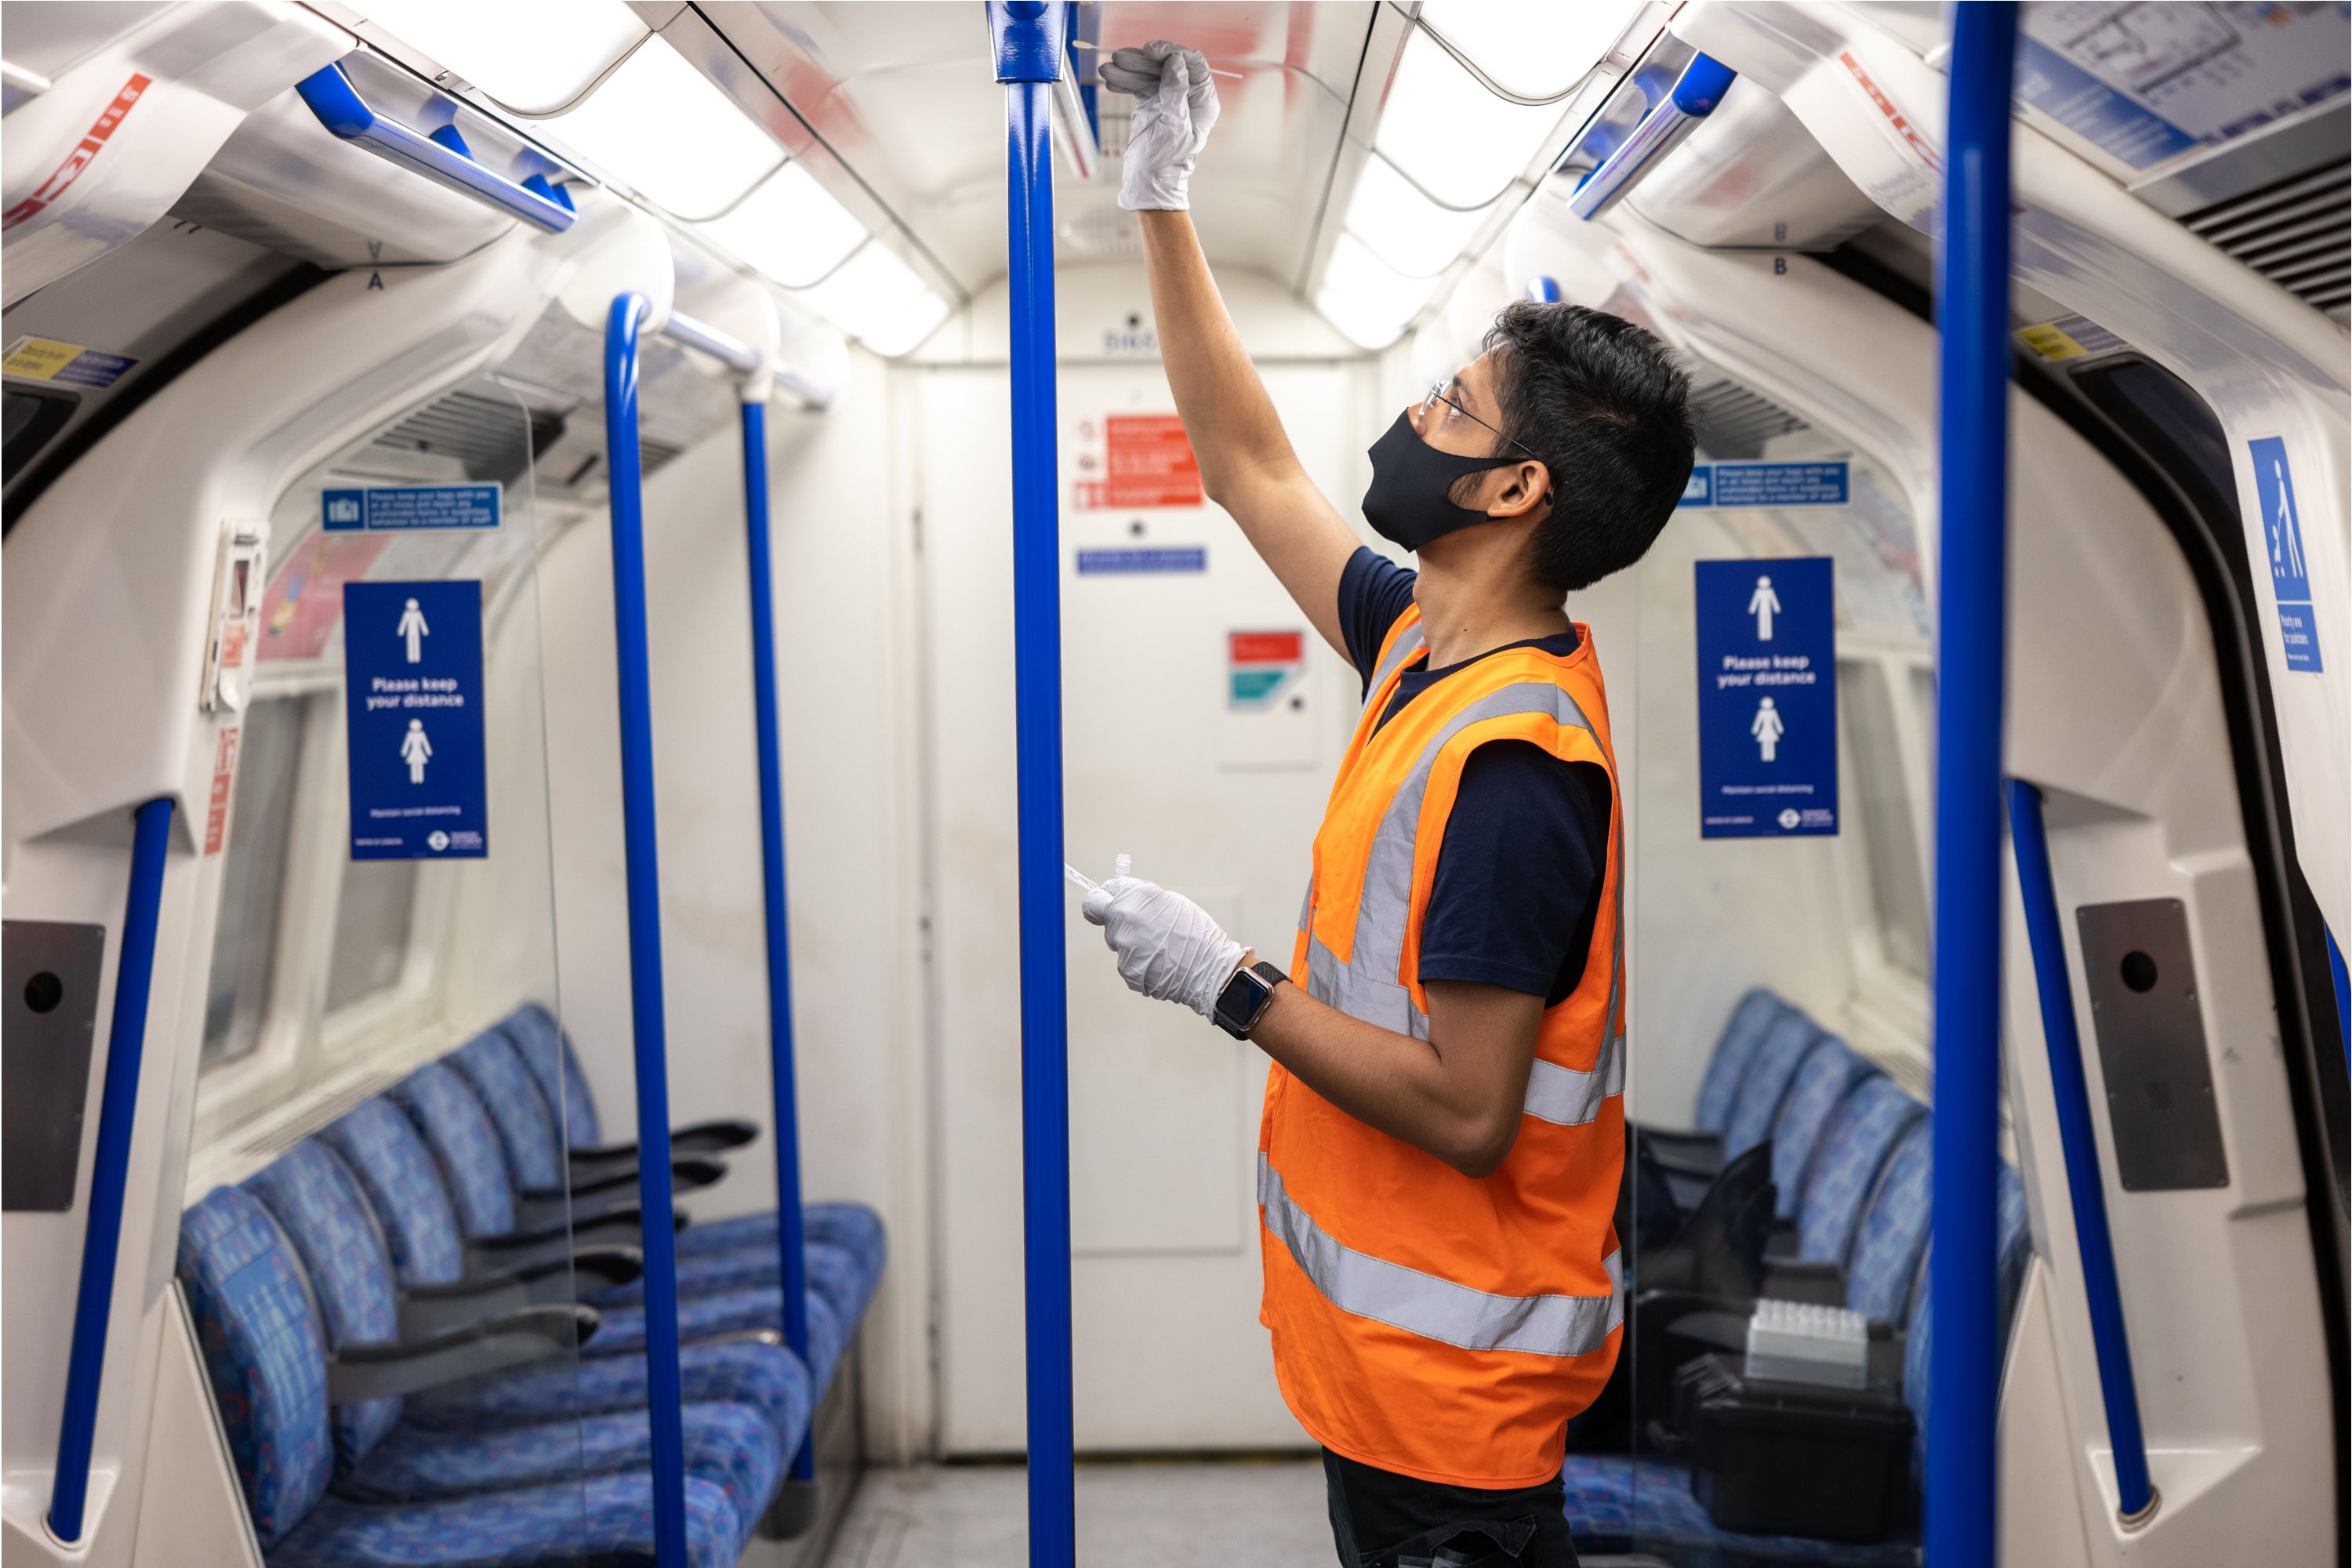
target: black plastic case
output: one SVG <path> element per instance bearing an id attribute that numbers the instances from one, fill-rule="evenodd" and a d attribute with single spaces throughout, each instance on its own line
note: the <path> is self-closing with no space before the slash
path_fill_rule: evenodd
<path id="1" fill-rule="evenodd" d="M 1692 1490 L 1718 1528 L 1733 1531 L 1864 1543 L 1884 1540 L 1904 1523 L 1909 1510 L 1913 1417 L 1897 1392 L 1880 1384 L 1854 1391 L 1747 1377 L 1740 1358 L 1715 1353 L 1688 1363 L 1676 1380 L 1676 1423 L 1690 1437 Z"/>

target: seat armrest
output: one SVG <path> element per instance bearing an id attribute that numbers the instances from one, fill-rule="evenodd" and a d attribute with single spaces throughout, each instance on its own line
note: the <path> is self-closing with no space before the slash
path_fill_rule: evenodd
<path id="1" fill-rule="evenodd" d="M 1794 1259 L 1769 1259 L 1759 1295 L 1780 1300 L 1843 1307 L 1846 1298 L 1846 1275 L 1843 1267 L 1833 1262 Z"/>
<path id="2" fill-rule="evenodd" d="M 641 1209 L 632 1206 L 576 1219 L 571 1226 L 559 1223 L 497 1237 L 474 1238 L 467 1242 L 469 1269 L 478 1274 L 502 1275 L 552 1260 L 569 1259 L 576 1248 L 600 1246 L 639 1247 L 643 1240 Z M 674 1212 L 673 1230 L 684 1229 L 689 1219 L 683 1210 Z"/>
<path id="3" fill-rule="evenodd" d="M 537 1258 L 509 1272 L 448 1283 L 415 1287 L 404 1291 L 399 1306 L 403 1342 L 421 1340 L 532 1306 L 566 1304 L 635 1279 L 643 1271 L 643 1254 L 636 1246 L 583 1246 L 567 1255 Z"/>
<path id="4" fill-rule="evenodd" d="M 580 1247 L 572 1257 L 572 1271 L 578 1294 L 592 1294 L 634 1282 L 644 1274 L 644 1254 L 640 1245 L 602 1245 Z"/>
<path id="5" fill-rule="evenodd" d="M 614 1174 L 565 1193 L 555 1189 L 530 1189 L 520 1194 L 516 1205 L 519 1228 L 540 1229 L 562 1225 L 568 1218 L 574 1229 L 624 1211 L 635 1212 L 637 1200 L 637 1174 L 634 1168 L 625 1174 Z M 724 1163 L 715 1160 L 690 1159 L 672 1162 L 673 1190 L 688 1194 L 713 1184 L 727 1173 Z"/>
<path id="6" fill-rule="evenodd" d="M 1701 1175 L 1710 1175 L 1723 1166 L 1726 1157 L 1721 1134 L 1692 1129 L 1662 1129 L 1641 1124 L 1634 1131 L 1648 1155 L 1668 1169 Z"/>
<path id="7" fill-rule="evenodd" d="M 350 1345 L 329 1360 L 328 1394 L 331 1403 L 342 1404 L 415 1394 L 571 1352 L 592 1336 L 601 1321 L 592 1307 L 573 1305 L 530 1307 L 504 1317 L 463 1327 L 415 1343 Z"/>
<path id="8" fill-rule="evenodd" d="M 757 1125 L 743 1120 L 713 1120 L 674 1128 L 669 1138 L 673 1155 L 720 1153 L 755 1142 L 761 1132 Z M 572 1147 L 568 1153 L 576 1173 L 581 1166 L 625 1163 L 634 1170 L 638 1155 L 638 1143 L 634 1142 Z"/>

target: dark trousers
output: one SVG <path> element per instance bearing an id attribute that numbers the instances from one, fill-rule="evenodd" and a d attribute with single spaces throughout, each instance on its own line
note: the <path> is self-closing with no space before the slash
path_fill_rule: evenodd
<path id="1" fill-rule="evenodd" d="M 1331 1522 L 1341 1568 L 1576 1568 L 1577 1559 L 1563 1510 L 1563 1487 L 1559 1479 L 1530 1488 L 1491 1490 L 1429 1482 L 1369 1467 L 1325 1449 L 1323 1457 Z"/>

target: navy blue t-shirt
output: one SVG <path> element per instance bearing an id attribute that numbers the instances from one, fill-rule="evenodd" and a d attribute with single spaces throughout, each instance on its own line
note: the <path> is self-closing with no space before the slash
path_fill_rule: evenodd
<path id="1" fill-rule="evenodd" d="M 1611 804 L 1607 774 L 1596 764 L 1566 763 L 1528 742 L 1496 740 L 1475 747 L 1465 766 L 1446 827 L 1421 931 L 1419 979 L 1475 982 L 1544 997 L 1555 1005 L 1574 991 L 1585 971 L 1606 858 Z M 1364 547 L 1345 566 L 1339 591 L 1339 614 L 1349 655 L 1367 688 L 1387 632 L 1412 604 L 1416 575 Z M 1433 671 L 1418 664 L 1405 669 L 1381 724 L 1431 687 L 1468 663 Z M 1565 657 L 1579 647 L 1573 627 L 1562 634 L 1510 645 Z"/>

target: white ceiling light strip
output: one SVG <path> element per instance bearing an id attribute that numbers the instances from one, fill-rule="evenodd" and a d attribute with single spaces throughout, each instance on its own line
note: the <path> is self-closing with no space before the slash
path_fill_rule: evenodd
<path id="1" fill-rule="evenodd" d="M 949 305 L 901 258 L 879 240 L 869 238 L 858 251 L 821 280 L 794 296 L 877 353 L 895 357 L 917 346 L 948 316 Z"/>
<path id="2" fill-rule="evenodd" d="M 573 110 L 540 123 L 549 136 L 651 201 L 688 222 L 708 218 L 727 211 L 784 163 L 785 153 L 766 132 L 664 39 L 649 38 Z"/>
<path id="3" fill-rule="evenodd" d="M 1407 277 L 1388 265 L 1351 234 L 1342 233 L 1334 247 L 1315 308 L 1359 346 L 1374 351 L 1393 342 L 1427 300 L 1433 286 L 1430 279 Z"/>
<path id="4" fill-rule="evenodd" d="M 559 17 L 540 7 L 487 0 L 370 0 L 366 19 L 460 78 L 504 109 L 524 116 L 552 114 L 568 107 L 649 35 L 647 27 L 621 0 L 566 0 Z"/>
<path id="5" fill-rule="evenodd" d="M 794 289 L 806 288 L 830 274 L 868 237 L 864 226 L 796 161 L 784 165 L 725 215 L 699 226 L 699 230 L 778 285 Z"/>
<path id="6" fill-rule="evenodd" d="M 1360 238 L 1376 256 L 1398 272 L 1411 277 L 1434 279 L 1458 257 L 1491 208 L 1482 207 L 1460 213 L 1440 205 L 1420 192 L 1377 153 L 1365 162 L 1342 224 L 1345 230 Z"/>

